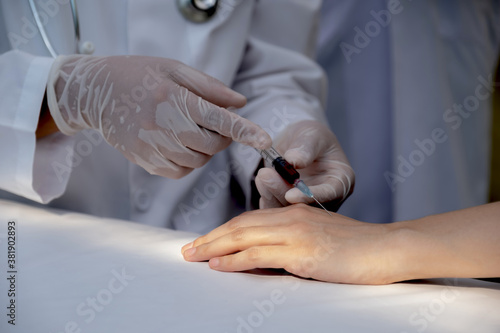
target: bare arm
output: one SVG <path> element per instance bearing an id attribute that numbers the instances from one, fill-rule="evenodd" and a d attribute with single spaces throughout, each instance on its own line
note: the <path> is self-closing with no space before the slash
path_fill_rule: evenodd
<path id="1" fill-rule="evenodd" d="M 58 132 L 58 129 L 49 111 L 45 97 L 42 104 L 39 120 L 38 125 L 36 132 L 36 139 L 40 139 L 51 134 Z"/>
<path id="2" fill-rule="evenodd" d="M 415 220 L 382 225 L 361 222 L 336 214 L 332 217 L 318 209 L 303 205 L 295 205 L 281 209 L 258 210 L 239 216 L 208 234 L 183 247 L 182 252 L 187 261 L 209 260 L 211 268 L 223 271 L 238 271 L 256 268 L 283 268 L 296 275 L 332 282 L 363 284 L 383 284 L 410 279 L 441 277 L 500 277 L 500 202 L 477 207 Z"/>
<path id="3" fill-rule="evenodd" d="M 463 277 L 467 278 L 480 277 L 500 277 L 500 202 L 442 214 L 429 216 L 421 219 L 396 223 L 401 243 L 408 241 L 408 245 L 401 244 L 403 260 L 413 264 L 407 264 L 403 262 L 400 266 L 405 269 L 400 272 L 399 279 L 442 277 Z"/>

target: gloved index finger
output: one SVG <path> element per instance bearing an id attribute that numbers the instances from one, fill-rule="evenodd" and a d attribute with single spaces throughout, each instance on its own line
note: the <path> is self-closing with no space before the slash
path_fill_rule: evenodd
<path id="1" fill-rule="evenodd" d="M 215 78 L 186 65 L 180 63 L 176 69 L 170 73 L 171 78 L 177 83 L 190 91 L 203 98 L 203 99 L 221 107 L 233 107 L 242 108 L 246 103 L 246 97 L 231 89 Z"/>
<path id="2" fill-rule="evenodd" d="M 268 134 L 258 125 L 253 122 L 225 109 L 211 103 L 188 92 L 187 102 L 186 103 L 188 110 L 186 110 L 194 121 L 200 126 L 213 131 L 230 138 L 235 141 L 258 149 L 266 149 L 271 148 L 272 140 Z"/>

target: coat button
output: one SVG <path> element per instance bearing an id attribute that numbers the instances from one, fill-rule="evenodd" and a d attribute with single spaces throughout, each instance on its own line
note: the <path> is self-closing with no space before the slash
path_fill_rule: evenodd
<path id="1" fill-rule="evenodd" d="M 150 208 L 151 204 L 151 200 L 150 196 L 146 191 L 142 190 L 137 190 L 135 193 L 134 198 L 135 206 L 137 210 L 142 211 L 146 211 Z"/>
<path id="2" fill-rule="evenodd" d="M 85 41 L 85 42 L 79 44 L 78 48 L 79 54 L 91 55 L 94 53 L 95 49 L 95 47 L 93 43 L 89 41 Z"/>

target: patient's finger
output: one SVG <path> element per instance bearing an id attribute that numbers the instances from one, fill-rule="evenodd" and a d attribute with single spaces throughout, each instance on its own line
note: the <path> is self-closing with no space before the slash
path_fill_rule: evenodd
<path id="1" fill-rule="evenodd" d="M 184 258 L 189 261 L 202 261 L 221 256 L 243 251 L 249 248 L 257 246 L 282 245 L 291 237 L 287 235 L 287 230 L 279 227 L 257 226 L 259 227 L 238 228 L 209 242 L 201 244 L 183 252 Z"/>
<path id="2" fill-rule="evenodd" d="M 220 271 L 243 271 L 258 268 L 284 268 L 288 267 L 288 263 L 291 259 L 289 254 L 287 252 L 287 247 L 277 245 L 279 246 L 262 246 L 252 247 L 246 250 L 234 254 L 210 259 L 209 264 L 212 269 Z"/>
<path id="3" fill-rule="evenodd" d="M 207 243 L 238 228 L 256 226 L 280 226 L 287 225 L 297 220 L 298 217 L 300 221 L 300 214 L 297 210 L 292 214 L 288 211 L 295 208 L 291 206 L 283 208 L 278 208 L 262 210 L 257 210 L 245 213 L 234 218 L 223 225 L 213 230 L 209 233 L 196 239 L 195 241 L 184 246 L 181 251 L 182 252 L 194 246 L 198 246 L 202 244 Z M 315 208 L 304 205 L 299 205 L 309 210 L 314 210 Z"/>

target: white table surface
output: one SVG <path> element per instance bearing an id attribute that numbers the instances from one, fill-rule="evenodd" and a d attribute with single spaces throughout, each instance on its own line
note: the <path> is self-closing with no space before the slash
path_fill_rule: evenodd
<path id="1" fill-rule="evenodd" d="M 123 221 L 97 218 L 78 214 L 49 211 L 0 200 L 0 332 L 44 333 L 103 332 L 218 332 L 381 332 L 408 333 L 419 332 L 500 332 L 500 284 L 468 279 L 437 279 L 381 286 L 363 286 L 332 284 L 296 278 L 275 270 L 274 274 L 223 273 L 210 270 L 207 263 L 186 263 L 180 253 L 181 246 L 193 239 L 196 235 L 149 227 Z M 16 326 L 8 324 L 9 287 L 7 260 L 7 225 L 9 220 L 16 221 L 16 251 L 15 276 Z"/>

